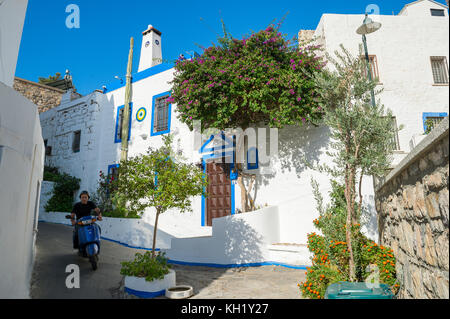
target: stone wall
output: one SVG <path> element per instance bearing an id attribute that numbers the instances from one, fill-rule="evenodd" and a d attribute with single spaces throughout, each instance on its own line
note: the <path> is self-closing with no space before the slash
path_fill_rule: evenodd
<path id="1" fill-rule="evenodd" d="M 380 243 L 392 247 L 397 260 L 396 270 L 402 286 L 399 294 L 399 298 L 449 298 L 449 139 L 449 121 L 448 117 L 431 132 L 376 188 L 376 207 L 379 214 L 378 219 L 379 225 Z"/>
<path id="2" fill-rule="evenodd" d="M 16 77 L 14 80 L 14 84 L 13 88 L 18 92 L 38 106 L 39 113 L 42 113 L 59 105 L 60 105 L 62 96 L 65 92 L 63 90 L 38 83 Z"/>
<path id="3" fill-rule="evenodd" d="M 300 30 L 298 34 L 298 37 L 299 43 L 306 42 L 307 42 L 313 39 L 314 37 L 315 30 Z"/>

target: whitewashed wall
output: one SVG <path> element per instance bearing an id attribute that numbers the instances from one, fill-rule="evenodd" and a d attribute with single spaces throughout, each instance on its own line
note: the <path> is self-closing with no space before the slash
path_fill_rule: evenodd
<path id="1" fill-rule="evenodd" d="M 101 147 L 101 140 L 98 136 L 101 132 L 100 118 L 101 114 L 100 105 L 99 101 L 104 98 L 102 94 L 95 92 L 91 94 L 75 100 L 64 103 L 57 107 L 41 114 L 40 118 L 42 125 L 42 130 L 43 138 L 48 140 L 47 145 L 52 147 L 52 155 L 46 157 L 46 165 L 58 167 L 60 171 L 81 179 L 80 192 L 85 189 L 93 190 L 98 178 L 96 171 L 99 164 L 99 151 Z M 75 131 L 81 131 L 80 152 L 75 153 L 72 148 L 74 135 Z"/>
<path id="2" fill-rule="evenodd" d="M 19 49 L 27 6 L 28 4 L 28 0 L 3 0 L 0 6 L 0 81 L 11 87 L 13 86 L 15 72 Z"/>
<path id="3" fill-rule="evenodd" d="M 0 229 L 0 298 L 29 298 L 30 281 L 34 257 L 40 190 L 42 180 L 44 156 L 44 145 L 41 133 L 41 129 L 37 112 L 37 107 L 14 90 L 0 82 L 0 218 L 1 222 Z"/>
<path id="4" fill-rule="evenodd" d="M 448 17 L 448 11 L 446 9 L 444 5 L 441 5 L 433 1 L 425 0 L 421 0 L 423 1 L 416 1 L 407 5 L 400 11 L 399 15 L 403 15 L 405 16 L 421 18 L 430 16 L 430 9 L 444 9 L 444 12 L 445 16 Z"/>
<path id="5" fill-rule="evenodd" d="M 35 253 L 35 245 L 39 207 L 40 191 L 42 180 L 44 160 L 44 146 L 38 114 L 36 106 L 18 93 L 12 87 L 28 0 L 4 0 L 0 6 L 0 218 L 1 222 L 0 229 L 0 298 L 29 298 L 30 282 Z"/>

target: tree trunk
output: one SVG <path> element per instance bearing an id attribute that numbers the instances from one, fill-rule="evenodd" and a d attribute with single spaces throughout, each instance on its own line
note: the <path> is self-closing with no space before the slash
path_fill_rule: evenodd
<path id="1" fill-rule="evenodd" d="M 152 250 L 152 258 L 155 258 L 156 254 L 155 248 L 156 250 L 156 244 L 157 230 L 159 217 L 160 213 L 160 209 L 158 208 L 156 213 L 154 229 L 153 239 Z"/>
<path id="2" fill-rule="evenodd" d="M 346 235 L 347 247 L 350 255 L 349 258 L 349 277 L 350 281 L 355 281 L 355 265 L 352 244 L 352 235 L 351 231 L 352 225 L 352 220 L 354 212 L 354 206 L 353 197 L 354 189 L 352 184 L 353 178 L 354 180 L 352 169 L 348 168 L 347 167 L 345 175 L 345 194 L 347 205 L 346 231 Z"/>
<path id="3" fill-rule="evenodd" d="M 247 201 L 247 191 L 244 182 L 244 178 L 240 173 L 237 180 L 238 185 L 240 186 L 241 192 L 241 209 L 243 213 L 247 212 L 248 210 Z M 241 165 L 243 164 L 238 164 L 238 166 Z"/>
<path id="4" fill-rule="evenodd" d="M 362 181 L 364 173 L 362 170 L 361 173 L 359 181 L 359 200 L 358 211 L 356 213 L 360 215 L 358 216 L 361 216 L 362 206 L 363 197 L 362 196 Z M 354 224 L 359 224 L 359 218 L 356 218 L 356 215 L 355 218 Z"/>

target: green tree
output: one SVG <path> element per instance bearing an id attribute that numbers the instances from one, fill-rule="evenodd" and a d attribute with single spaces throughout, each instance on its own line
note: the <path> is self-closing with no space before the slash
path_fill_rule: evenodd
<path id="1" fill-rule="evenodd" d="M 323 123 L 331 128 L 331 151 L 327 153 L 333 157 L 334 166 L 323 165 L 319 168 L 328 172 L 336 178 L 340 177 L 344 179 L 347 216 L 346 217 L 346 241 L 349 252 L 349 277 L 352 282 L 355 278 L 355 258 L 352 246 L 352 226 L 359 224 L 362 208 L 361 184 L 363 176 L 368 175 L 383 176 L 388 169 L 391 160 L 394 132 L 392 126 L 392 114 L 390 110 L 385 111 L 384 107 L 378 100 L 375 106 L 371 106 L 371 89 L 378 95 L 382 90 L 376 90 L 377 83 L 366 76 L 367 64 L 363 58 L 354 58 L 341 44 L 341 52 L 335 51 L 336 59 L 327 54 L 327 58 L 334 65 L 334 70 L 327 70 L 315 75 L 315 82 L 320 94 L 320 104 L 325 112 Z M 355 204 L 359 192 L 359 204 Z M 359 191 L 355 190 L 359 183 Z"/>
<path id="2" fill-rule="evenodd" d="M 51 75 L 47 78 L 39 77 L 39 83 L 42 84 L 46 84 L 57 81 L 62 79 L 61 77 L 61 73 L 57 72 L 54 76 Z"/>
<path id="3" fill-rule="evenodd" d="M 168 101 L 177 103 L 178 118 L 193 130 L 195 121 L 200 122 L 202 131 L 206 129 L 225 130 L 241 129 L 244 131 L 251 126 L 268 125 L 272 127 L 281 128 L 287 125 L 303 125 L 308 122 L 314 122 L 321 118 L 322 112 L 317 103 L 318 96 L 312 74 L 321 70 L 324 66 L 322 58 L 316 54 L 321 47 L 305 43 L 299 44 L 286 38 L 280 31 L 281 22 L 277 25 L 271 24 L 265 29 L 239 39 L 233 38 L 224 26 L 224 36 L 218 38 L 218 44 L 205 49 L 202 55 L 193 59 L 177 61 L 175 75 L 173 81 L 172 95 Z M 238 183 L 241 188 L 242 210 L 247 212 L 247 201 L 248 193 L 242 178 L 251 176 L 243 174 L 243 163 L 237 163 Z M 236 143 L 237 154 L 242 154 L 244 141 L 239 137 Z"/>
<path id="4" fill-rule="evenodd" d="M 136 156 L 120 163 L 119 174 L 119 178 L 111 182 L 115 191 L 115 196 L 119 195 L 124 200 L 127 210 L 134 215 L 141 215 L 145 209 L 152 207 L 156 209 L 156 215 L 154 228 L 152 257 L 155 257 L 156 239 L 159 216 L 163 213 L 170 209 L 178 209 L 181 213 L 191 211 L 191 197 L 203 194 L 206 184 L 206 179 L 203 173 L 198 167 L 193 164 L 186 164 L 180 154 L 172 152 L 172 142 L 173 138 L 170 134 L 162 137 L 164 142 L 163 146 L 157 149 L 149 148 L 147 153 Z"/>

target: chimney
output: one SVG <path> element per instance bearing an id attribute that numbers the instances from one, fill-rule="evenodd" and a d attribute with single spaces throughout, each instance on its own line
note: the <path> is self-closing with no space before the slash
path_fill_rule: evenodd
<path id="1" fill-rule="evenodd" d="M 151 25 L 149 25 L 147 30 L 143 32 L 143 39 L 142 43 L 140 60 L 139 65 L 138 72 L 145 70 L 154 66 L 162 63 L 161 35 L 162 33 L 156 29 Z"/>

